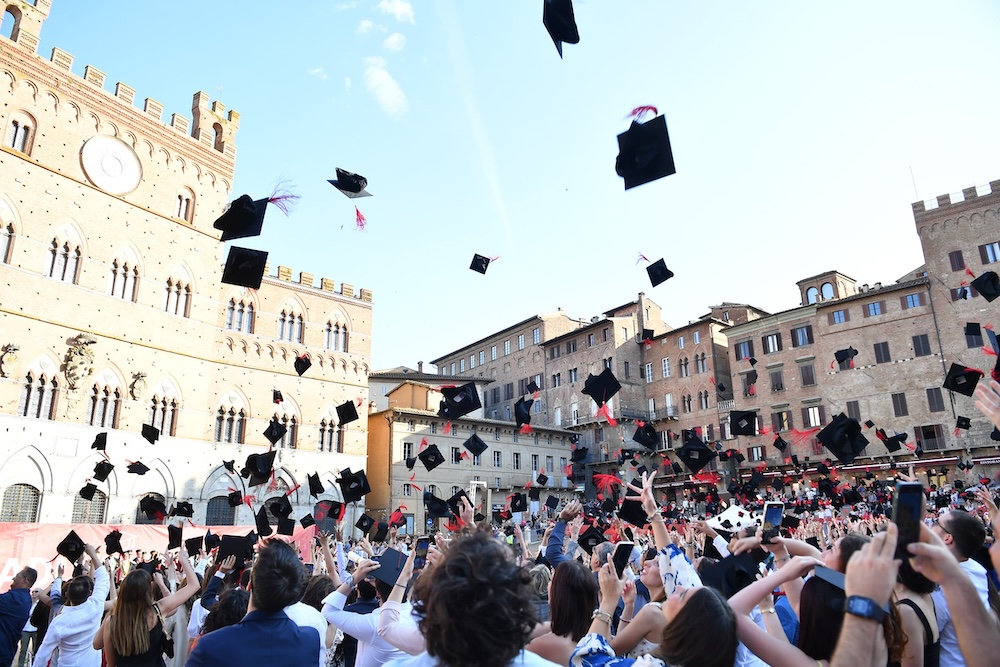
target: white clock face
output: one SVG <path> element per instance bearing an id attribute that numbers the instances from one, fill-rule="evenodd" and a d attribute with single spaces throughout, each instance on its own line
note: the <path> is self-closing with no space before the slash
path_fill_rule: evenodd
<path id="1" fill-rule="evenodd" d="M 109 194 L 124 195 L 134 190 L 140 183 L 142 176 L 142 168 L 138 157 L 130 146 L 118 139 L 110 136 L 101 135 L 90 138 L 84 145 L 81 151 L 81 161 L 85 174 L 92 184 Z"/>

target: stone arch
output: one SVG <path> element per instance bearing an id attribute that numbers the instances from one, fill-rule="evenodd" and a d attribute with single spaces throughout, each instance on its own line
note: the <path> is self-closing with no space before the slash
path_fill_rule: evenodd
<path id="1" fill-rule="evenodd" d="M 117 139 L 120 135 L 121 131 L 117 124 L 113 121 L 107 120 L 105 124 L 105 128 L 102 128 L 102 134 L 109 134 Z M 110 133 L 106 132 L 110 128 Z"/>
<path id="2" fill-rule="evenodd" d="M 8 70 L 4 69 L 0 70 L 0 74 L 5 75 L 9 78 L 9 83 L 7 87 L 8 88 L 8 92 L 13 93 L 15 85 L 17 80 L 14 74 Z"/>
<path id="3" fill-rule="evenodd" d="M 172 268 L 168 274 L 168 279 L 178 281 L 187 286 L 191 289 L 192 295 L 197 294 L 197 285 L 194 277 L 194 273 L 190 268 L 186 261 L 182 260 Z"/>
<path id="4" fill-rule="evenodd" d="M 119 472 L 125 472 L 126 466 L 122 463 L 118 463 L 108 476 L 106 482 L 102 482 L 92 479 L 95 465 L 99 462 L 105 460 L 98 452 L 91 450 L 77 461 L 73 470 L 67 479 L 66 494 L 74 496 L 88 481 L 94 484 L 111 498 L 117 495 L 119 487 L 119 481 L 118 476 Z"/>
<path id="5" fill-rule="evenodd" d="M 166 148 L 161 146 L 156 151 L 156 159 L 159 159 L 160 154 L 164 155 L 163 156 L 163 163 L 169 167 L 171 160 L 171 154 Z"/>
<path id="6" fill-rule="evenodd" d="M 175 498 L 176 487 L 173 473 L 164 461 L 158 457 L 150 460 L 143 459 L 143 463 L 151 469 L 144 475 L 124 475 L 121 480 L 121 495 L 132 497 L 137 499 L 141 496 L 151 493 L 158 493 L 168 500 Z"/>
<path id="7" fill-rule="evenodd" d="M 66 108 L 72 111 L 72 120 L 78 123 L 82 114 L 82 110 L 80 106 L 76 103 L 72 101 L 68 101 L 66 104 Z"/>
<path id="8" fill-rule="evenodd" d="M 53 477 L 52 467 L 43 452 L 33 445 L 26 445 L 9 455 L 0 466 L 0 487 L 5 488 L 10 485 L 20 483 L 30 484 L 43 493 L 47 491 L 52 491 Z"/>
<path id="9" fill-rule="evenodd" d="M 52 111 L 57 114 L 58 114 L 61 105 L 61 101 L 58 95 L 54 92 L 50 90 L 45 90 L 45 98 L 51 99 L 52 103 Z"/>
<path id="10" fill-rule="evenodd" d="M 67 243 L 73 246 L 79 247 L 83 257 L 85 258 L 90 256 L 87 239 L 80 226 L 74 219 L 71 218 L 66 220 L 53 229 L 51 238 L 60 244 Z"/>
<path id="11" fill-rule="evenodd" d="M 242 478 L 235 474 L 229 472 L 224 466 L 221 465 L 216 467 L 210 472 L 202 486 L 200 492 L 199 500 L 207 501 L 214 497 L 230 494 L 229 488 L 238 490 L 243 494 L 244 486 Z"/>
<path id="12" fill-rule="evenodd" d="M 32 102 L 37 102 L 38 87 L 34 82 L 27 78 L 17 79 L 14 93 L 23 86 L 27 88 L 30 92 Z"/>
<path id="13" fill-rule="evenodd" d="M 234 386 L 220 394 L 216 403 L 215 407 L 241 409 L 245 409 L 248 420 L 252 414 L 251 400 L 244 391 Z"/>
<path id="14" fill-rule="evenodd" d="M 179 405 L 183 405 L 183 397 L 176 381 L 173 377 L 168 374 L 164 374 L 161 380 L 154 385 L 151 383 L 149 391 L 151 397 L 168 398 L 175 398 Z"/>
<path id="15" fill-rule="evenodd" d="M 142 142 L 145 146 L 151 159 L 154 158 L 155 152 L 155 146 L 151 142 L 147 140 L 143 140 Z"/>
<path id="16" fill-rule="evenodd" d="M 131 131 L 125 131 L 124 136 L 127 140 L 126 143 L 130 144 L 133 149 L 137 147 L 139 143 L 137 136 Z"/>

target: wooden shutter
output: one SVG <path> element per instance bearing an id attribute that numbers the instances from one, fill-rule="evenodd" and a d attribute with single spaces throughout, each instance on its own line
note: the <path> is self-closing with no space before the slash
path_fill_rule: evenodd
<path id="1" fill-rule="evenodd" d="M 819 417 L 820 425 L 824 425 L 826 422 L 825 410 L 825 406 L 821 405 L 817 407 L 819 407 Z"/>
<path id="2" fill-rule="evenodd" d="M 801 410 L 802 414 L 803 425 L 809 427 L 807 426 L 811 426 L 808 415 L 808 408 L 803 407 Z"/>
<path id="3" fill-rule="evenodd" d="M 978 247 L 980 255 L 981 261 L 984 265 L 989 263 L 989 260 L 987 252 L 987 245 L 982 245 Z"/>

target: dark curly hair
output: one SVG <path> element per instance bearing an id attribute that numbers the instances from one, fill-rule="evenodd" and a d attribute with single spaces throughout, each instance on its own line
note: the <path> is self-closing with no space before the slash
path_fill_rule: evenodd
<path id="1" fill-rule="evenodd" d="M 483 667 L 505 667 L 517 656 L 527 643 L 537 621 L 529 572 L 514 563 L 505 547 L 480 530 L 454 541 L 439 564 L 416 580 L 414 609 L 418 616 L 420 629 L 425 639 L 428 653 L 437 658 L 442 667 L 463 667 L 474 664 Z"/>
<path id="2" fill-rule="evenodd" d="M 206 634 L 214 630 L 233 625 L 240 622 L 247 612 L 250 595 L 247 591 L 239 588 L 226 590 L 217 601 L 203 622 L 202 634 Z"/>

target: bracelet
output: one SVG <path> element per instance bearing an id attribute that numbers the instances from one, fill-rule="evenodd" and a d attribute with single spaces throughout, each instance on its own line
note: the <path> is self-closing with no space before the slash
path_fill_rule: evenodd
<path id="1" fill-rule="evenodd" d="M 602 620 L 610 626 L 611 624 L 612 618 L 610 614 L 601 611 L 598 609 L 593 612 L 592 616 L 592 620 Z"/>
<path id="2" fill-rule="evenodd" d="M 397 583 L 394 584 L 393 587 L 399 587 L 404 589 L 405 590 L 407 586 L 405 584 L 401 584 L 397 582 Z"/>
<path id="3" fill-rule="evenodd" d="M 786 557 L 779 558 L 775 558 L 774 561 L 777 562 L 782 562 L 790 560 L 790 557 L 786 556 Z"/>
<path id="4" fill-rule="evenodd" d="M 619 623 L 630 623 L 632 619 L 628 619 L 620 618 L 619 621 Z"/>
<path id="5" fill-rule="evenodd" d="M 774 608 L 766 609 L 761 608 L 760 611 L 763 613 L 776 614 L 776 610 Z"/>

